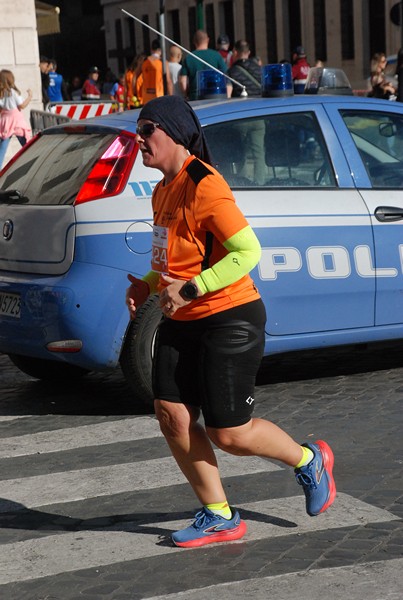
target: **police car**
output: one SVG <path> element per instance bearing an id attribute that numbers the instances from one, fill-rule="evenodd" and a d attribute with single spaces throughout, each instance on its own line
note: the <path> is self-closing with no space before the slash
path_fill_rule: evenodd
<path id="1" fill-rule="evenodd" d="M 403 338 L 403 112 L 400 103 L 349 96 L 302 95 L 286 97 L 202 101 L 193 103 L 208 140 L 216 166 L 228 180 L 238 203 L 262 244 L 262 259 L 252 273 L 267 308 L 265 355 L 299 350 Z M 161 316 L 156 296 L 151 297 L 130 324 L 125 299 L 128 272 L 140 277 L 149 271 L 152 227 L 151 194 L 162 173 L 143 166 L 135 135 L 137 110 L 47 128 L 5 166 L 0 176 L 0 348 L 21 370 L 38 379 L 71 379 L 89 372 L 122 367 L 137 402 L 151 402 L 150 378 L 153 338 Z"/>

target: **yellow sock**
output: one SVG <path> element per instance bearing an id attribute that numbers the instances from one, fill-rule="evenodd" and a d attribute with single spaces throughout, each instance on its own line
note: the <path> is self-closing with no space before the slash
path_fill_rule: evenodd
<path id="1" fill-rule="evenodd" d="M 232 519 L 232 513 L 227 501 L 222 503 L 209 504 L 205 505 L 207 509 L 208 509 L 215 514 L 216 514 L 228 520 Z"/>
<path id="2" fill-rule="evenodd" d="M 308 448 L 305 446 L 301 446 L 302 452 L 303 450 L 303 455 L 300 461 L 295 467 L 297 469 L 302 467 L 305 466 L 311 462 L 314 456 L 313 452 Z"/>

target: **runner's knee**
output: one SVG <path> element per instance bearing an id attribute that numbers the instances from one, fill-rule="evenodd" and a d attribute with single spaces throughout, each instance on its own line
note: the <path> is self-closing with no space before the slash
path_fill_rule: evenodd
<path id="1" fill-rule="evenodd" d="M 215 445 L 225 452 L 235 455 L 242 456 L 249 453 L 245 444 L 246 440 L 239 427 L 223 428 L 216 428 L 208 427 L 207 432 L 210 439 Z"/>
<path id="2" fill-rule="evenodd" d="M 199 410 L 187 405 L 161 400 L 155 400 L 155 413 L 159 423 L 161 431 L 165 437 L 175 438 L 187 435 L 192 424 L 192 423 L 196 422 L 199 415 Z"/>

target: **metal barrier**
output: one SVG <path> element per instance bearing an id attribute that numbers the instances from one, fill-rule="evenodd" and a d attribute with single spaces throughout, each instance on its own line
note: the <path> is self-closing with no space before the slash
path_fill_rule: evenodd
<path id="1" fill-rule="evenodd" d="M 69 101 L 49 103 L 44 111 L 35 110 L 31 110 L 30 117 L 31 128 L 34 135 L 40 131 L 48 127 L 68 122 L 72 120 L 79 120 L 112 113 L 116 108 L 116 104 L 111 101 L 93 100 L 95 101 Z"/>
<path id="2" fill-rule="evenodd" d="M 84 100 L 80 101 L 68 101 L 49 103 L 45 108 L 54 114 L 67 116 L 72 119 L 82 119 L 109 114 L 115 111 L 116 107 L 116 103 L 109 100 Z"/>
<path id="3" fill-rule="evenodd" d="M 70 122 L 71 118 L 62 115 L 58 115 L 48 111 L 32 110 L 30 112 L 30 122 L 33 136 L 35 135 L 44 129 L 56 125 L 63 123 Z"/>

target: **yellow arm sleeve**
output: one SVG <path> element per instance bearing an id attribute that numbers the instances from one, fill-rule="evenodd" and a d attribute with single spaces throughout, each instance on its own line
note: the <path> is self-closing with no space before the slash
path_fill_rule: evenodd
<path id="1" fill-rule="evenodd" d="M 203 271 L 194 278 L 195 283 L 203 294 L 221 289 L 237 281 L 252 270 L 260 260 L 261 254 L 261 246 L 254 232 L 249 225 L 235 234 L 223 243 L 223 245 L 229 253 L 213 266 Z"/>
<path id="2" fill-rule="evenodd" d="M 150 292 L 150 294 L 153 294 L 157 292 L 157 288 L 159 280 L 159 273 L 155 271 L 151 270 L 141 279 L 144 281 L 148 284 Z"/>

